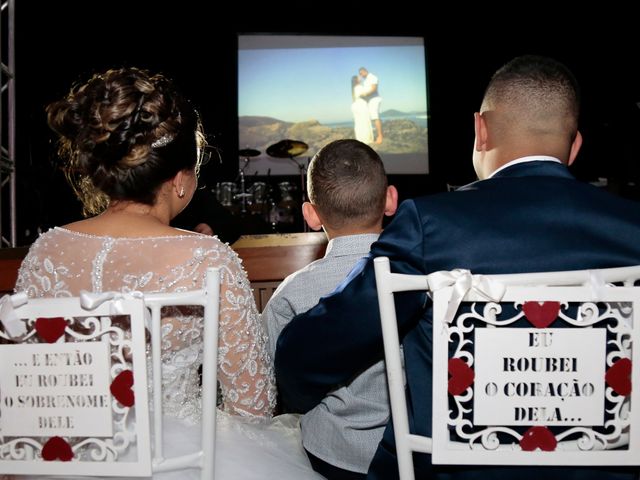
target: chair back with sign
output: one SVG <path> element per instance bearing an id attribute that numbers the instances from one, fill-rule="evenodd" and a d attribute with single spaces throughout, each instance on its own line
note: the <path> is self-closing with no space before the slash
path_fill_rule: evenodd
<path id="1" fill-rule="evenodd" d="M 381 257 L 374 260 L 400 479 L 414 479 L 412 452 L 430 453 L 433 464 L 464 465 L 639 465 L 640 461 L 636 453 L 640 447 L 640 400 L 632 401 L 632 385 L 640 383 L 640 373 L 633 365 L 640 365 L 640 348 L 634 347 L 640 339 L 640 288 L 633 285 L 640 277 L 640 266 L 597 270 L 482 276 L 465 271 L 439 272 L 428 275 L 409 275 L 390 273 L 389 259 Z M 411 290 L 430 290 L 433 303 L 433 355 L 432 438 L 411 434 L 409 428 L 393 293 Z"/>
<path id="2" fill-rule="evenodd" d="M 2 473 L 22 475 L 80 475 L 125 477 L 150 476 L 155 472 L 199 467 L 202 479 L 214 479 L 217 346 L 220 280 L 218 269 L 208 269 L 204 289 L 176 293 L 126 294 L 111 292 L 92 294 L 84 292 L 78 297 L 29 299 L 22 293 L 0 298 L 0 469 Z M 203 306 L 204 313 L 202 391 L 202 431 L 200 448 L 181 456 L 167 456 L 163 450 L 161 334 L 161 309 L 166 306 Z M 147 336 L 150 340 L 151 362 L 147 358 Z"/>

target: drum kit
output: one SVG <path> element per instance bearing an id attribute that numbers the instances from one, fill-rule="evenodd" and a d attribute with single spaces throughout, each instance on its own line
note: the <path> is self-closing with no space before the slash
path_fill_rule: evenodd
<path id="1" fill-rule="evenodd" d="M 301 202 L 295 199 L 296 186 L 292 182 L 286 181 L 278 182 L 276 190 L 269 182 L 259 181 L 252 181 L 249 186 L 245 172 L 250 163 L 251 159 L 260 155 L 261 151 L 250 148 L 238 150 L 239 158 L 244 159 L 235 182 L 218 182 L 215 190 L 218 201 L 232 212 L 246 218 L 250 216 L 262 220 L 267 223 L 272 231 L 279 232 L 288 232 L 295 231 L 296 220 L 299 216 Z M 300 195 L 301 201 L 305 201 L 305 166 L 294 159 L 308 150 L 308 145 L 301 141 L 287 139 L 273 144 L 266 149 L 266 154 L 271 157 L 292 160 L 300 169 Z M 302 229 L 306 231 L 306 223 L 303 222 Z"/>

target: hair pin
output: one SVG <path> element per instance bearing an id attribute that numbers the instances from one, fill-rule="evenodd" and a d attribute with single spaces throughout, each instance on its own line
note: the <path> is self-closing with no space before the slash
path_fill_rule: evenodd
<path id="1" fill-rule="evenodd" d="M 166 134 L 152 142 L 151 145 L 152 148 L 156 148 L 163 147 L 170 143 L 174 138 L 173 136 Z"/>

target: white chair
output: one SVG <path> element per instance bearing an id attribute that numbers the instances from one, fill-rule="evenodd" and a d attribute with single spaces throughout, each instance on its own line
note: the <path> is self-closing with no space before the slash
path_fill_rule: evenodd
<path id="1" fill-rule="evenodd" d="M 640 348 L 634 348 L 640 337 L 640 288 L 633 285 L 640 276 L 640 267 L 561 272 L 482 276 L 465 271 L 439 272 L 422 276 L 390 273 L 389 259 L 380 256 L 374 262 L 400 479 L 414 479 L 412 452 L 430 453 L 434 464 L 509 465 L 639 465 L 637 452 L 640 447 L 640 400 L 631 401 L 631 385 L 640 381 L 638 369 L 630 366 L 640 364 Z M 433 351 L 432 438 L 411 434 L 409 428 L 393 293 L 412 290 L 429 291 L 433 302 Z"/>
<path id="2" fill-rule="evenodd" d="M 217 357 L 220 278 L 218 269 L 208 269 L 204 289 L 177 293 L 155 294 L 85 294 L 73 298 L 28 299 L 22 294 L 4 297 L 1 304 L 3 325 L 0 334 L 0 472 L 12 474 L 58 475 L 149 476 L 153 473 L 188 468 L 200 468 L 202 480 L 214 478 Z M 201 443 L 199 450 L 176 458 L 163 451 L 161 335 L 161 309 L 165 306 L 204 306 Z M 151 401 L 148 397 L 146 340 L 149 333 L 153 384 Z M 6 331 L 26 327 L 26 333 L 17 344 Z"/>

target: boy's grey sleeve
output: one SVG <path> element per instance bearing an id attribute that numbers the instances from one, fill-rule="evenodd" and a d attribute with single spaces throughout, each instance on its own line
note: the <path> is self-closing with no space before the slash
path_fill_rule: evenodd
<path id="1" fill-rule="evenodd" d="M 284 328 L 296 314 L 291 304 L 287 299 L 283 291 L 279 289 L 274 294 L 269 300 L 262 313 L 262 321 L 268 337 L 268 347 L 272 360 L 275 355 L 275 351 L 278 337 Z"/>

